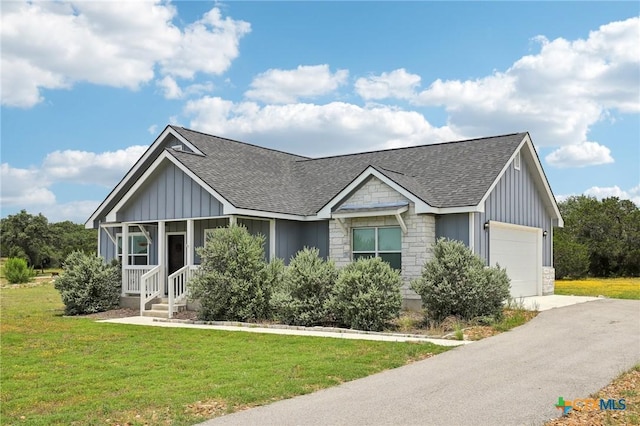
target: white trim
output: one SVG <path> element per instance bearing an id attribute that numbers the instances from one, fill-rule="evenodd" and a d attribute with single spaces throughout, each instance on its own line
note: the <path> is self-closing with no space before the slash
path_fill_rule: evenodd
<path id="1" fill-rule="evenodd" d="M 415 210 L 417 214 L 422 213 L 437 213 L 436 209 L 430 206 L 419 198 L 371 166 L 369 166 L 348 185 L 328 202 L 324 207 L 319 210 L 316 216 L 322 219 L 328 219 L 332 217 L 332 209 L 361 185 L 367 179 L 372 175 L 377 178 L 397 192 L 415 204 Z"/>
<path id="2" fill-rule="evenodd" d="M 471 252 L 475 254 L 475 215 L 472 211 L 469 214 L 468 224 L 469 234 L 469 247 L 471 251 Z"/>
<path id="3" fill-rule="evenodd" d="M 241 208 L 237 208 L 232 206 L 228 208 L 225 205 L 224 211 L 225 215 L 247 216 L 248 217 L 270 219 L 280 219 L 300 221 L 316 221 L 321 220 L 318 216 L 314 215 L 307 216 L 282 213 L 271 212 Z"/>
<path id="4" fill-rule="evenodd" d="M 513 161 L 514 167 L 514 169 L 518 171 L 521 169 L 521 158 L 520 151 L 518 150 L 516 155 L 514 158 L 514 163 Z"/>
<path id="5" fill-rule="evenodd" d="M 379 210 L 361 212 L 356 210 L 347 212 L 334 212 L 331 214 L 331 218 L 354 218 L 369 217 L 388 216 L 392 216 L 400 214 L 408 211 L 409 207 L 407 206 L 403 206 L 398 208 Z"/>
<path id="6" fill-rule="evenodd" d="M 564 223 L 560 213 L 558 207 L 543 170 L 528 133 L 527 133 L 512 155 L 506 163 L 503 168 L 476 207 L 480 212 L 484 212 L 484 205 L 487 199 L 500 180 L 502 178 L 513 161 L 516 155 L 520 155 L 521 150 L 526 146 L 528 148 L 528 152 L 537 171 L 537 180 L 541 182 L 546 193 L 549 203 L 542 203 L 547 206 L 551 206 L 556 216 L 559 227 L 563 227 Z"/>
<path id="7" fill-rule="evenodd" d="M 100 224 L 99 228 L 99 232 L 98 235 L 100 235 L 100 231 L 104 230 L 107 235 L 114 244 L 115 245 L 117 245 L 117 241 L 116 237 L 112 235 L 108 228 L 117 227 L 122 226 L 119 224 Z"/>
<path id="8" fill-rule="evenodd" d="M 195 251 L 194 234 L 194 219 L 187 219 L 187 233 L 185 247 L 186 245 L 186 265 L 193 266 L 195 257 L 194 249 Z"/>
<path id="9" fill-rule="evenodd" d="M 348 229 L 346 225 L 346 224 L 342 218 L 335 218 L 335 219 L 345 235 L 348 234 Z"/>
<path id="10" fill-rule="evenodd" d="M 97 208 L 85 223 L 85 228 L 90 229 L 94 228 L 93 222 L 97 220 L 105 206 L 109 204 L 119 193 L 122 189 L 145 162 L 155 154 L 168 136 L 172 135 L 181 142 L 193 150 L 195 154 L 204 156 L 204 154 L 172 128 L 170 126 L 166 126 L 162 133 L 157 137 L 151 145 L 132 167 L 122 179 Z"/>
<path id="11" fill-rule="evenodd" d="M 233 207 L 227 200 L 209 186 L 190 170 L 181 163 L 172 155 L 167 151 L 163 151 L 157 158 L 120 200 L 107 214 L 107 220 L 111 222 L 117 221 L 117 213 L 136 193 L 138 189 L 142 186 L 154 171 L 161 165 L 164 160 L 168 160 L 172 163 L 220 202 L 223 206 L 223 213 L 230 207 Z M 181 218 L 180 220 L 185 220 L 185 218 Z"/>
<path id="12" fill-rule="evenodd" d="M 149 233 L 144 226 L 145 225 L 139 224 L 137 224 L 138 227 L 147 240 L 148 245 L 149 244 L 152 244 L 152 240 L 150 235 Z"/>
<path id="13" fill-rule="evenodd" d="M 269 260 L 271 260 L 275 259 L 276 245 L 276 220 L 274 219 L 270 219 L 269 224 L 270 241 L 269 248 L 270 253 Z"/>

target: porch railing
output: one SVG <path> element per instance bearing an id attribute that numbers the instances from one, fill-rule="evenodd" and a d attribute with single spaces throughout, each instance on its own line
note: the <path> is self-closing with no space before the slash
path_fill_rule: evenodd
<path id="1" fill-rule="evenodd" d="M 160 296 L 162 290 L 161 285 L 161 273 L 162 269 L 161 265 L 157 265 L 147 272 L 141 275 L 139 282 L 140 288 L 140 307 L 141 315 L 146 309 L 146 304 L 156 298 Z"/>
<path id="2" fill-rule="evenodd" d="M 125 277 L 124 288 L 123 293 L 128 294 L 140 294 L 141 290 L 140 289 L 141 277 L 148 272 L 152 270 L 153 266 L 145 265 L 144 266 L 138 265 L 130 265 L 125 267 Z"/>
<path id="3" fill-rule="evenodd" d="M 198 269 L 198 265 L 186 265 L 168 276 L 168 310 L 169 318 L 173 317 L 175 306 L 178 304 L 186 302 L 188 295 L 188 282 L 193 276 Z"/>

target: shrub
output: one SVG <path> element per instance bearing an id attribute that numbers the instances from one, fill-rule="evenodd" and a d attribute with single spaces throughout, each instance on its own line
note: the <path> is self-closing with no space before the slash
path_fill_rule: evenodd
<path id="1" fill-rule="evenodd" d="M 7 259 L 5 264 L 3 268 L 3 272 L 8 282 L 12 284 L 25 283 L 29 282 L 35 275 L 35 271 L 27 265 L 27 261 L 22 258 L 17 258 L 16 257 Z"/>
<path id="2" fill-rule="evenodd" d="M 244 226 L 233 225 L 226 228 L 219 228 L 214 230 L 211 237 L 207 239 L 205 246 L 196 250 L 202 259 L 201 267 L 190 283 L 191 293 L 190 299 L 200 301 L 198 317 L 203 320 L 220 320 L 243 321 L 266 319 L 269 315 L 269 306 L 270 292 L 263 246 L 265 239 L 263 235 L 251 236 Z"/>
<path id="3" fill-rule="evenodd" d="M 283 280 L 279 286 L 274 289 L 271 304 L 276 319 L 286 324 L 310 326 L 326 322 L 327 318 L 327 308 L 326 303 L 329 298 L 338 275 L 337 269 L 332 261 L 325 261 L 320 257 L 318 248 L 311 249 L 306 247 L 292 258 L 284 273 Z"/>
<path id="4" fill-rule="evenodd" d="M 510 281 L 505 270 L 497 267 L 485 267 L 483 261 L 472 253 L 462 242 L 440 239 L 434 244 L 434 258 L 425 264 L 420 278 L 412 282 L 412 288 L 420 295 L 428 319 L 440 321 L 449 316 L 455 316 L 459 318 L 469 320 L 477 317 L 488 316 L 499 318 L 502 312 L 502 304 L 509 296 Z"/>
<path id="5" fill-rule="evenodd" d="M 117 267 L 105 264 L 103 259 L 94 255 L 89 255 L 79 251 L 74 251 L 64 261 L 64 273 L 55 281 L 54 286 L 61 294 L 62 300 L 65 306 L 65 314 L 70 315 L 90 314 L 107 310 L 118 307 L 120 298 L 121 284 L 121 274 Z"/>
<path id="6" fill-rule="evenodd" d="M 334 293 L 329 303 L 330 310 L 340 324 L 356 329 L 376 331 L 382 330 L 388 321 L 398 316 L 401 308 L 402 298 L 400 291 L 401 283 L 400 272 L 394 269 L 380 258 L 361 258 L 341 270 L 334 289 Z"/>

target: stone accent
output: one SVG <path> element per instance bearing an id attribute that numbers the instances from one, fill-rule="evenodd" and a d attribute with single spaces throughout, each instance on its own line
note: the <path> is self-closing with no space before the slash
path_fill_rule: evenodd
<path id="1" fill-rule="evenodd" d="M 542 295 L 549 295 L 554 294 L 555 284 L 555 268 L 551 267 L 542 267 L 543 282 L 542 291 Z"/>
<path id="2" fill-rule="evenodd" d="M 432 244 L 435 240 L 435 217 L 431 215 L 416 215 L 414 203 L 410 203 L 408 211 L 401 215 L 407 227 L 407 233 L 402 235 L 402 268 L 401 272 L 403 280 L 402 294 L 406 305 L 409 300 L 420 300 L 419 296 L 410 289 L 410 281 L 420 276 L 424 263 L 432 257 Z M 370 217 L 343 219 L 343 225 L 346 229 L 346 233 L 335 218 L 329 222 L 329 257 L 335 262 L 337 267 L 343 267 L 352 261 L 351 230 L 356 227 L 366 227 L 399 226 L 395 216 L 380 216 L 376 217 Z M 374 177 L 368 181 L 342 204 L 355 205 L 369 205 L 375 203 L 404 201 L 408 200 L 378 179 Z"/>

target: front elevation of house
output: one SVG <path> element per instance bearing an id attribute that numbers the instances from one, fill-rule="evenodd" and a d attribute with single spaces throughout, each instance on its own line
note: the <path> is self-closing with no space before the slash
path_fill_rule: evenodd
<path id="1" fill-rule="evenodd" d="M 201 263 L 195 249 L 203 245 L 209 230 L 235 223 L 246 226 L 250 233 L 264 235 L 266 257 L 288 260 L 305 246 L 316 247 L 324 258 L 332 259 L 340 267 L 360 257 L 378 256 L 402 272 L 405 307 L 419 307 L 419 297 L 409 289 L 410 280 L 419 276 L 424 263 L 431 258 L 432 245 L 440 236 L 462 241 L 490 265 L 505 267 L 512 281 L 511 293 L 515 297 L 553 293 L 552 235 L 554 226 L 563 226 L 560 213 L 528 133 L 520 133 L 477 139 L 313 159 L 209 135 L 175 126 L 168 126 L 89 218 L 85 226 L 99 229 L 98 253 L 108 261 L 118 258 L 122 265 L 122 304 L 140 306 L 143 314 L 162 306 L 169 316 L 186 303 L 189 279 Z"/>

